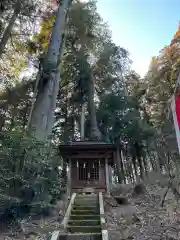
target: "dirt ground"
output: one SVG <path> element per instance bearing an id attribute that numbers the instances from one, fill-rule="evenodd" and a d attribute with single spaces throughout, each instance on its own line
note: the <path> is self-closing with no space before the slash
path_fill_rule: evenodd
<path id="1" fill-rule="evenodd" d="M 133 196 L 133 186 L 129 186 L 128 190 L 120 191 L 115 194 L 121 195 L 128 198 L 129 204 L 123 205 L 117 205 L 116 201 L 112 198 L 105 198 L 105 207 L 109 236 L 109 240 L 129 240 L 133 239 L 140 240 L 173 240 L 180 239 L 180 207 L 174 199 L 174 197 L 171 191 L 168 192 L 163 209 L 160 205 L 161 199 L 163 195 L 167 188 L 160 186 L 156 184 L 147 184 L 145 194 L 141 194 L 137 196 Z"/>
<path id="2" fill-rule="evenodd" d="M 33 219 L 32 218 L 21 220 L 19 220 L 19 226 L 17 226 L 17 222 L 13 227 L 13 224 L 10 225 L 5 227 L 6 226 L 1 226 L 0 239 L 1 240 L 42 240 L 47 239 L 48 234 L 50 236 L 53 231 L 58 229 L 60 228 L 60 224 L 64 216 L 69 202 L 67 199 L 62 199 L 64 200 L 59 201 L 54 207 L 50 216 L 49 217 Z"/>
<path id="3" fill-rule="evenodd" d="M 128 203 L 118 204 L 114 197 L 105 197 L 104 202 L 105 211 L 109 236 L 109 240 L 130 240 L 134 239 L 139 240 L 176 240 L 180 239 L 180 205 L 175 201 L 174 196 L 170 190 L 167 195 L 163 207 L 159 206 L 163 195 L 167 188 L 168 182 L 166 178 L 156 181 L 154 176 L 149 178 L 153 181 L 144 182 L 145 190 L 143 194 L 135 195 L 133 193 L 134 189 L 134 185 L 129 184 L 123 185 L 119 185 L 116 189 L 112 191 L 112 196 L 118 196 L 127 198 Z M 0 232 L 0 240 L 42 240 L 47 239 L 47 235 L 59 228 L 69 202 L 67 199 L 59 201 L 52 212 L 51 216 L 39 219 L 28 219 L 19 221 L 19 227 L 11 225 L 12 226 L 6 227 L 0 226 L 4 230 Z"/>

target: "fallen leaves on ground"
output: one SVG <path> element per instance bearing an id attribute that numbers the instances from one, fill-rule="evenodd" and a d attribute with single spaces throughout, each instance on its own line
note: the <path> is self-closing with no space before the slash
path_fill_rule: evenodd
<path id="1" fill-rule="evenodd" d="M 106 198 L 105 202 L 105 206 L 107 222 L 109 233 L 109 240 L 123 240 L 128 239 L 147 240 L 175 240 L 180 239 L 180 207 L 174 199 L 173 195 L 170 190 L 166 198 L 164 208 L 160 207 L 160 201 L 162 195 L 166 189 L 156 185 L 147 185 L 146 188 L 147 192 L 138 196 L 134 197 L 130 193 L 126 193 L 129 199 L 130 205 L 124 205 L 112 206 L 113 199 Z M 122 192 L 120 194 L 124 195 Z"/>

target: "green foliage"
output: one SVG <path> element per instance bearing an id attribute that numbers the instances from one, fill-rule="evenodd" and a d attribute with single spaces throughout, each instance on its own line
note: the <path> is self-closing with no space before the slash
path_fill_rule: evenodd
<path id="1" fill-rule="evenodd" d="M 50 153 L 48 153 L 48 146 L 44 143 L 39 142 L 31 137 L 26 135 L 25 134 L 22 128 L 17 128 L 10 131 L 1 132 L 0 153 L 0 159 L 1 163 L 0 168 L 1 172 L 0 179 L 0 195 L 6 198 L 3 205 L 1 201 L 0 216 L 3 217 L 5 212 L 13 207 L 16 214 L 24 213 L 25 211 L 31 213 L 35 207 L 40 210 L 36 214 L 44 212 L 46 207 L 50 206 L 50 204 L 60 197 L 61 193 L 60 187 L 61 183 L 61 178 L 59 168 L 58 168 L 61 163 L 57 161 L 56 152 L 52 148 Z M 18 203 L 18 205 L 14 206 L 14 202 Z"/>
<path id="2" fill-rule="evenodd" d="M 61 75 L 59 91 L 56 106 L 56 122 L 54 126 L 52 138 L 56 149 L 59 143 L 80 138 L 80 119 L 82 102 L 88 105 L 90 98 L 95 110 L 93 114 L 97 116 L 98 126 L 105 141 L 115 143 L 124 156 L 118 167 L 124 176 L 125 181 L 134 181 L 139 173 L 143 177 L 144 173 L 152 168 L 164 170 L 167 160 L 168 152 L 174 150 L 175 141 L 169 141 L 172 130 L 172 123 L 166 119 L 167 101 L 173 92 L 179 68 L 179 49 L 170 46 L 163 49 L 157 57 L 153 58 L 150 69 L 145 78 L 141 79 L 139 75 L 130 69 L 129 53 L 123 48 L 113 43 L 108 28 L 99 15 L 94 0 L 87 3 L 74 1 L 70 10 L 66 29 L 64 58 L 61 64 Z M 12 198 L 12 202 L 25 203 L 30 205 L 31 210 L 38 211 L 40 205 L 48 205 L 61 194 L 59 186 L 65 187 L 66 168 L 60 173 L 58 166 L 62 164 L 56 159 L 53 147 L 48 153 L 48 146 L 44 143 L 37 142 L 37 140 L 24 134 L 29 112 L 35 78 L 33 76 L 20 84 L 8 83 L 5 91 L 0 95 L 2 108 L 0 122 L 1 136 L 2 172 L 0 184 L 0 193 L 6 199 Z M 55 12 L 50 10 L 39 23 L 40 31 L 31 38 L 20 38 L 13 36 L 13 42 L 15 43 L 16 55 L 13 47 L 8 48 L 11 61 L 8 69 L 4 66 L 4 72 L 17 79 L 19 72 L 24 69 L 27 63 L 26 54 L 28 52 L 30 60 L 34 59 L 41 63 L 48 70 L 52 70 L 53 66 L 43 64 L 48 47 L 55 18 Z M 89 140 L 90 124 L 90 111 L 86 106 L 85 113 L 85 138 Z M 165 148 L 161 141 L 163 136 L 168 142 L 169 147 Z M 90 97 L 89 92 L 90 80 L 93 84 L 94 90 Z M 171 155 L 171 162 L 177 159 L 177 152 Z M 31 192 L 33 196 L 26 199 L 23 191 L 27 192 L 27 197 Z M 16 125 L 21 126 L 21 128 L 14 130 Z"/>
<path id="3" fill-rule="evenodd" d="M 175 90 L 177 80 L 179 73 L 179 58 L 180 54 L 179 41 L 179 33 L 180 27 L 172 40 L 170 45 L 163 48 L 156 57 L 153 57 L 148 71 L 144 79 L 146 91 L 143 106 L 149 118 L 149 122 L 156 132 L 155 143 L 150 145 L 149 148 L 152 152 L 156 152 L 161 169 L 171 169 L 168 171 L 177 171 L 176 168 L 179 168 L 179 157 L 175 132 L 170 103 L 170 99 L 173 95 L 173 93 L 176 98 L 179 87 Z M 170 161 L 170 164 L 166 163 Z"/>

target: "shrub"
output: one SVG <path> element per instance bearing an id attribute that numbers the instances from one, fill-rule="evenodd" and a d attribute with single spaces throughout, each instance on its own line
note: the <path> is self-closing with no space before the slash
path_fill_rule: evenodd
<path id="1" fill-rule="evenodd" d="M 57 198 L 61 196 L 60 184 L 61 182 L 61 173 L 59 172 L 60 158 L 57 156 L 56 149 L 52 148 L 50 154 L 48 151 L 49 148 L 47 143 L 38 142 L 37 140 L 30 136 L 25 135 L 20 129 L 16 129 L 16 130 L 0 133 L 0 217 L 1 219 L 15 216 L 20 217 L 26 214 L 33 212 L 38 209 L 37 213 L 43 213 L 47 214 L 45 208 L 49 209 L 51 203 L 56 203 Z"/>

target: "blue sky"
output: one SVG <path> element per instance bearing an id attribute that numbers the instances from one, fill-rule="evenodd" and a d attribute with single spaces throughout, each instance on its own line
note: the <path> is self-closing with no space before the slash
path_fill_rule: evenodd
<path id="1" fill-rule="evenodd" d="M 107 21 L 112 33 L 112 37 L 115 43 L 127 49 L 130 53 L 130 57 L 133 61 L 132 67 L 142 76 L 147 72 L 152 56 L 158 55 L 159 50 L 163 48 L 164 46 L 169 44 L 173 36 L 177 30 L 180 18 L 180 0 L 97 0 L 97 5 L 98 11 L 104 20 L 106 23 Z"/>

